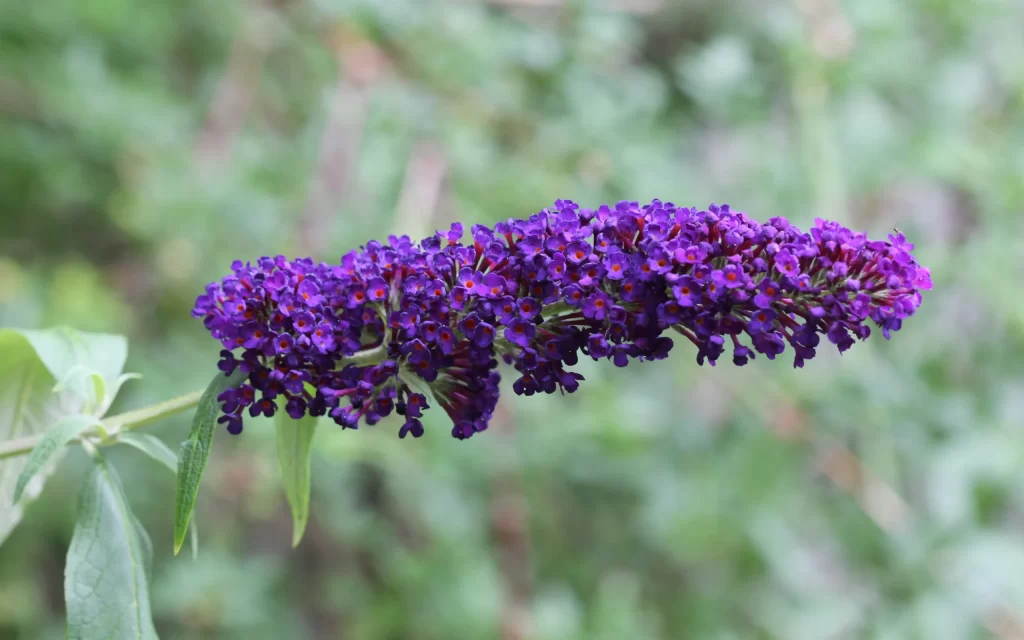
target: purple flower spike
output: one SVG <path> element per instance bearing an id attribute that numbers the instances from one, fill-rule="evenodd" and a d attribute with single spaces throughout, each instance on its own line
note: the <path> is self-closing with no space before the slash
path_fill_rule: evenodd
<path id="1" fill-rule="evenodd" d="M 292 418 L 328 416 L 344 429 L 381 422 L 394 413 L 405 417 L 397 435 L 422 437 L 426 396 L 412 389 L 427 389 L 453 422 L 452 436 L 464 440 L 486 429 L 499 397 L 499 360 L 516 367 L 513 391 L 521 395 L 576 391 L 583 377 L 566 369 L 578 363 L 580 353 L 620 366 L 667 357 L 674 345 L 665 332 L 676 332 L 694 345 L 698 363 L 715 365 L 730 348 L 734 365 L 743 366 L 760 354 L 772 360 L 792 346 L 795 367 L 804 367 L 822 345 L 833 344 L 840 354 L 871 335 L 873 323 L 887 340 L 915 315 L 932 283 L 930 271 L 915 261 L 912 244 L 900 232 L 878 242 L 836 223 L 818 219 L 807 234 L 778 216 L 761 223 L 725 205 L 699 210 L 656 200 L 644 205 L 629 200 L 588 210 L 566 199 L 524 220 L 511 219 L 489 228 L 475 224 L 463 245 L 464 227 L 457 223 L 417 244 L 405 236 L 370 242 L 333 264 L 265 257 L 253 263 L 234 261 L 229 276 L 206 287 L 192 311 L 223 347 L 217 369 L 227 374 L 242 368 L 248 381 L 217 396 L 224 414 L 218 420 L 232 433 L 241 433 L 243 414 L 271 416 L 281 408 Z"/>

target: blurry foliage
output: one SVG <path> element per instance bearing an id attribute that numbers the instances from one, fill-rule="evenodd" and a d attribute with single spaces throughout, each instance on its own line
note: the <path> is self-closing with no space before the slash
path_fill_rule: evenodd
<path id="1" fill-rule="evenodd" d="M 1016 291 L 1024 265 L 1024 8 L 1011 0 L 708 1 L 568 0 L 548 3 L 319 0 L 149 2 L 53 0 L 0 6 L 0 324 L 127 332 L 133 343 L 129 368 L 147 376 L 118 403 L 129 408 L 203 385 L 218 350 L 187 312 L 195 295 L 235 259 L 311 250 L 327 261 L 374 236 L 425 233 L 456 218 L 470 224 L 529 214 L 561 197 L 589 204 L 658 197 L 696 206 L 723 200 L 760 218 L 784 214 L 803 227 L 822 214 L 880 235 L 897 225 L 913 239 L 937 283 L 921 311 L 891 343 L 876 340 L 793 373 L 786 361 L 698 370 L 684 344 L 671 360 L 624 371 L 582 363 L 587 383 L 573 396 L 504 400 L 506 418 L 486 437 L 455 443 L 439 418 L 420 442 L 400 442 L 388 424 L 351 434 L 320 430 L 314 460 L 313 516 L 301 547 L 289 550 L 290 522 L 276 475 L 272 426 L 256 424 L 239 439 L 219 438 L 198 509 L 203 541 L 199 562 L 170 557 L 171 479 L 122 465 L 128 494 L 156 544 L 153 610 L 164 638 L 771 638 L 973 638 L 1011 628 L 1024 604 L 1024 300 Z M 61 568 L 82 466 L 68 465 L 0 552 L 0 637 L 48 638 L 62 629 Z M 397 214 L 418 144 L 437 144 L 446 164 L 438 203 L 412 201 L 412 218 Z M 834 463 L 836 446 L 853 453 L 873 480 Z M 154 430 L 173 444 L 184 438 L 184 419 Z"/>

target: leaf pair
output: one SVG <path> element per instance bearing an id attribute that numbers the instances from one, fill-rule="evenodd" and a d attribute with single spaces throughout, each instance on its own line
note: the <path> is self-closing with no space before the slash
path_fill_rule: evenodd
<path id="1" fill-rule="evenodd" d="M 238 386 L 245 380 L 245 374 L 237 371 L 230 376 L 217 375 L 204 392 L 197 407 L 189 437 L 181 446 L 179 453 L 174 535 L 174 554 L 178 553 L 183 543 L 195 505 L 201 478 L 209 459 L 220 410 L 216 397 L 226 389 Z M 285 491 L 293 517 L 293 546 L 297 546 L 305 530 L 309 515 L 311 448 L 318 419 L 308 416 L 295 421 L 282 411 L 276 417 L 277 446 Z"/>

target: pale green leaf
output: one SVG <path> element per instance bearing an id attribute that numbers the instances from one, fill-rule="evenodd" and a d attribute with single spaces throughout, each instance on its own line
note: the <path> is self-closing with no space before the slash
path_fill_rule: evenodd
<path id="1" fill-rule="evenodd" d="M 77 413 L 82 401 L 51 393 L 56 382 L 25 337 L 13 330 L 0 330 L 0 440 L 14 440 L 40 434 L 66 414 Z M 40 494 L 46 477 L 52 472 L 64 452 L 59 451 L 24 489 L 22 498 L 18 505 L 12 507 L 16 481 L 28 463 L 27 457 L 17 457 L 0 460 L 0 504 L 4 505 L 0 510 L 0 543 L 4 540 L 21 519 L 24 506 Z"/>
<path id="2" fill-rule="evenodd" d="M 127 340 L 119 335 L 81 332 L 65 327 L 44 330 L 18 330 L 31 344 L 53 378 L 83 401 L 95 400 L 95 404 L 105 410 L 112 398 L 96 398 L 97 385 L 92 376 L 97 375 L 103 380 L 102 390 L 105 397 L 107 389 L 114 389 L 122 372 L 127 354 Z"/>
<path id="3" fill-rule="evenodd" d="M 37 473 L 41 472 L 56 454 L 64 448 L 66 444 L 90 427 L 98 424 L 97 419 L 93 416 L 78 414 L 64 417 L 46 431 L 40 441 L 32 451 L 24 468 L 18 478 L 15 486 L 12 503 L 18 503 L 25 489 Z"/>
<path id="4" fill-rule="evenodd" d="M 237 369 L 231 376 L 225 376 L 219 373 L 213 379 L 200 399 L 193 419 L 189 438 L 181 444 L 179 456 L 174 533 L 174 553 L 178 553 L 183 543 L 195 503 L 202 475 L 209 457 L 220 408 L 217 397 L 223 390 L 239 385 L 245 380 L 246 374 Z"/>
<path id="5" fill-rule="evenodd" d="M 71 639 L 92 640 L 97 638 L 146 640 L 157 638 L 151 615 L 148 591 L 152 547 L 148 537 L 131 511 L 116 473 L 103 459 L 98 460 L 80 496 L 78 519 L 68 552 L 65 573 L 65 598 L 67 606 L 67 637 Z"/>
<path id="6" fill-rule="evenodd" d="M 177 455 L 161 440 L 153 435 L 139 432 L 126 432 L 120 434 L 118 442 L 132 446 L 162 464 L 176 474 L 178 470 L 178 462 Z"/>
<path id="7" fill-rule="evenodd" d="M 318 421 L 316 417 L 306 416 L 299 420 L 293 420 L 286 412 L 279 412 L 276 418 L 277 448 L 285 493 L 293 516 L 293 547 L 299 545 L 308 521 L 311 485 L 311 459 L 312 443 Z"/>
<path id="8" fill-rule="evenodd" d="M 126 373 L 119 376 L 114 383 L 113 388 L 109 393 L 109 397 L 105 406 L 104 411 L 108 408 L 110 403 L 116 398 L 124 384 L 129 381 L 142 379 L 142 374 L 136 373 Z"/>
<path id="9" fill-rule="evenodd" d="M 92 376 L 94 372 L 104 379 L 103 390 L 111 389 L 116 382 L 125 361 L 126 343 L 124 337 L 105 334 L 82 333 L 63 328 L 37 331 L 0 329 L 0 441 L 15 440 L 40 434 L 65 416 L 82 413 L 86 402 L 95 402 L 98 385 Z M 59 449 L 25 487 L 18 506 L 0 508 L 0 543 L 21 519 L 25 505 L 39 495 L 45 481 L 64 455 Z M 17 480 L 29 461 L 24 456 L 0 460 L 0 504 L 12 505 Z M 65 380 L 76 388 L 53 392 L 56 385 Z M 97 413 L 101 414 L 112 398 L 108 398 Z M 89 372 L 86 376 L 75 372 Z"/>

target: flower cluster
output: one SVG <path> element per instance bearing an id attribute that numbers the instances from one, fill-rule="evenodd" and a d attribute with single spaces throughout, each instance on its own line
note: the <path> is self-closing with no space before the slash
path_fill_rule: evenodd
<path id="1" fill-rule="evenodd" d="M 399 437 L 423 435 L 421 415 L 428 406 L 426 390 L 451 418 L 453 436 L 462 440 L 486 429 L 499 395 L 498 360 L 513 366 L 519 375 L 512 386 L 518 395 L 576 391 L 582 376 L 567 370 L 581 354 L 625 367 L 630 362 L 665 358 L 675 343 L 664 334 L 670 330 L 696 345 L 698 362 L 714 364 L 730 346 L 734 363 L 742 366 L 759 353 L 772 360 L 791 345 L 798 368 L 815 355 L 822 334 L 842 352 L 870 335 L 869 318 L 888 338 L 921 304 L 921 291 L 932 288 L 929 270 L 918 265 L 902 232 L 875 242 L 834 222 L 821 220 L 806 234 L 779 216 L 761 224 L 725 205 L 698 210 L 655 200 L 643 206 L 631 201 L 589 210 L 564 199 L 525 220 L 512 219 L 492 227 L 473 226 L 465 243 L 460 223 L 417 244 L 406 237 L 390 237 L 387 244 L 374 241 L 344 256 L 338 264 L 264 257 L 254 264 L 235 261 L 231 274 L 199 296 L 193 313 L 223 345 L 220 369 L 228 374 L 241 367 L 248 381 L 221 394 L 222 418 L 231 434 L 241 432 L 243 414 L 272 416 L 280 408 L 293 417 L 328 415 L 344 429 L 373 424 L 394 412 L 404 417 Z"/>

